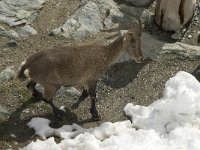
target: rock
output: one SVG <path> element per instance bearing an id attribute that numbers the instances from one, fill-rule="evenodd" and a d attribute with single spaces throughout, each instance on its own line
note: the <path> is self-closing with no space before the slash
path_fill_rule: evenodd
<path id="1" fill-rule="evenodd" d="M 147 25 L 148 24 L 152 24 L 151 23 L 153 20 L 152 21 L 153 17 L 151 17 L 155 14 L 153 13 L 147 9 L 144 9 L 143 13 L 142 11 L 141 19 L 145 21 Z"/>
<path id="2" fill-rule="evenodd" d="M 40 93 L 44 93 L 44 89 L 38 82 L 35 87 L 37 91 L 42 92 Z"/>
<path id="3" fill-rule="evenodd" d="M 29 25 L 27 25 L 23 27 L 18 31 L 19 36 L 25 38 L 31 35 L 34 35 L 38 33 L 34 28 Z"/>
<path id="4" fill-rule="evenodd" d="M 177 31 L 173 34 L 172 34 L 171 38 L 176 40 L 181 39 L 182 35 L 180 31 L 179 30 Z"/>
<path id="5" fill-rule="evenodd" d="M 9 114 L 7 110 L 0 105 L 0 122 L 1 122 L 8 118 L 10 114 Z"/>
<path id="6" fill-rule="evenodd" d="M 16 135 L 14 134 L 10 134 L 11 139 L 12 138 L 16 138 Z"/>
<path id="7" fill-rule="evenodd" d="M 185 27 L 182 31 L 182 32 L 184 35 L 187 30 Z"/>
<path id="8" fill-rule="evenodd" d="M 191 19 L 193 17 L 196 6 L 196 0 L 188 0 L 184 1 L 178 0 L 170 1 L 172 0 L 157 0 L 156 3 L 155 17 L 155 21 L 163 30 L 168 31 L 177 31 L 178 29 L 182 29 Z"/>
<path id="9" fill-rule="evenodd" d="M 184 43 L 176 42 L 177 43 L 169 44 L 165 44 L 162 48 L 162 52 L 161 50 L 160 54 L 167 53 L 176 53 L 188 58 L 192 59 L 199 58 L 200 56 L 200 46 L 196 46 L 190 45 Z"/>
<path id="10" fill-rule="evenodd" d="M 66 112 L 65 107 L 66 106 L 60 106 L 60 110 L 63 110 L 61 111 Z"/>
<path id="11" fill-rule="evenodd" d="M 151 5 L 149 4 L 151 4 L 156 0 L 127 0 L 125 1 L 129 2 L 135 6 L 140 7 L 147 7 Z"/>
<path id="12" fill-rule="evenodd" d="M 157 38 L 149 33 L 145 32 L 142 33 L 141 41 L 146 41 L 141 43 L 142 44 L 141 48 L 143 52 L 144 57 L 146 58 L 155 59 L 159 53 L 161 51 L 159 50 L 163 48 L 162 47 L 165 43 L 165 42 Z"/>
<path id="13" fill-rule="evenodd" d="M 46 0 L 10 0 L 4 0 L 0 1 L 0 22 L 6 23 L 7 24 L 11 27 L 19 25 L 22 25 L 28 23 L 33 19 L 36 14 L 38 10 L 42 8 L 42 5 Z"/>
<path id="14" fill-rule="evenodd" d="M 101 22 L 101 15 L 98 7 L 96 3 L 88 1 L 90 2 L 87 3 L 78 10 L 76 11 L 74 15 L 70 16 L 72 17 L 66 21 L 65 24 L 58 28 L 52 31 L 54 35 L 62 34 L 63 36 L 68 37 L 72 37 L 75 39 L 81 39 L 81 38 L 86 36 L 88 32 L 89 33 L 96 33 L 100 31 L 103 27 L 102 23 Z"/>
<path id="15" fill-rule="evenodd" d="M 7 46 L 12 47 L 17 47 L 17 44 L 15 40 L 10 40 L 7 44 Z"/>
<path id="16" fill-rule="evenodd" d="M 74 97 L 75 96 L 80 96 L 81 94 L 81 92 L 77 89 L 74 87 L 66 87 L 62 86 L 59 90 L 58 92 L 60 95 L 65 94 L 67 94 Z"/>
<path id="17" fill-rule="evenodd" d="M 189 39 L 192 38 L 192 35 L 189 34 L 188 37 Z"/>
<path id="18" fill-rule="evenodd" d="M 71 95 L 74 96 L 80 96 L 81 94 L 81 92 L 74 87 L 68 87 L 67 89 L 66 87 L 66 92 Z"/>
<path id="19" fill-rule="evenodd" d="M 8 67 L 0 73 L 0 82 L 6 82 L 14 78 L 15 74 L 15 71 L 13 69 L 15 68 L 12 66 L 10 66 Z"/>
<path id="20" fill-rule="evenodd" d="M 194 21 L 198 21 L 199 19 L 200 18 L 196 17 L 195 16 Z"/>
<path id="21" fill-rule="evenodd" d="M 90 34 L 95 34 L 99 32 L 104 28 L 110 28 L 116 23 L 126 24 L 132 21 L 129 16 L 128 20 L 124 15 L 119 9 L 119 8 L 116 3 L 112 0 L 91 0 L 89 1 L 81 1 L 81 5 L 79 9 L 60 27 L 53 30 L 49 35 L 62 35 L 69 38 L 73 38 L 77 40 L 78 40 Z M 127 14 L 138 14 L 139 10 L 139 9 L 132 7 L 123 7 L 123 5 L 120 9 L 125 11 L 126 9 Z"/>
<path id="22" fill-rule="evenodd" d="M 29 25 L 25 25 L 33 21 L 36 17 L 38 12 L 43 6 L 42 4 L 47 0 L 4 0 L 0 1 L 0 23 L 6 24 L 10 26 L 10 27 L 19 26 L 24 26 L 19 31 L 19 36 L 18 34 L 13 28 L 9 30 L 8 28 L 7 30 L 0 26 L 0 36 L 4 36 L 9 38 L 11 39 L 20 40 L 20 35 L 22 39 L 23 38 L 28 36 L 32 34 L 36 34 L 38 32 Z"/>
<path id="23" fill-rule="evenodd" d="M 12 29 L 8 31 L 9 30 L 7 30 L 1 26 L 0 27 L 0 36 L 8 37 L 12 39 L 17 39 L 15 40 L 19 39 L 19 35 L 13 30 Z"/>

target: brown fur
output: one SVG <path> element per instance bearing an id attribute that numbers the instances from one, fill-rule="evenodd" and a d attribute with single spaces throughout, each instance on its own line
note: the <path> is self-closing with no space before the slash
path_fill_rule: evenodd
<path id="1" fill-rule="evenodd" d="M 95 91 L 96 87 L 96 83 L 102 73 L 104 73 L 115 60 L 125 51 L 129 49 L 130 53 L 135 60 L 140 63 L 143 57 L 141 49 L 141 44 L 140 37 L 135 37 L 132 32 L 128 31 L 125 36 L 117 38 L 114 42 L 107 46 L 103 45 L 82 45 L 66 46 L 43 50 L 29 57 L 26 61 L 21 67 L 22 68 L 19 72 L 19 78 L 26 69 L 30 70 L 29 71 L 29 78 L 31 82 L 41 84 L 44 88 L 45 92 L 43 97 L 48 101 L 51 101 L 57 90 L 63 85 L 67 86 L 71 86 L 83 83 L 87 83 L 91 91 L 91 93 L 89 88 L 90 97 L 92 96 L 96 98 L 96 93 Z M 36 91 L 34 87 L 26 86 L 32 91 Z M 136 46 L 134 49 L 134 42 L 136 42 Z"/>

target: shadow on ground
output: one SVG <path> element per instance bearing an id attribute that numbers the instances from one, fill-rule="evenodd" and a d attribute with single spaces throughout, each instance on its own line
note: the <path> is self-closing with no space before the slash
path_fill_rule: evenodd
<path id="1" fill-rule="evenodd" d="M 32 104 L 35 103 L 34 100 L 34 98 L 31 98 L 25 102 L 18 108 L 13 112 L 11 114 L 8 120 L 5 121 L 0 124 L 0 141 L 5 141 L 10 142 L 14 141 L 20 143 L 26 143 L 32 139 L 33 139 L 34 135 L 34 130 L 29 128 L 27 125 L 27 123 L 33 118 L 37 117 L 46 118 L 50 120 L 51 120 L 50 127 L 57 128 L 61 127 L 64 124 L 69 124 L 76 123 L 80 125 L 82 125 L 86 123 L 92 122 L 92 119 L 89 119 L 78 121 L 76 114 L 70 111 L 70 109 L 66 108 L 65 107 L 66 113 L 65 111 L 65 116 L 63 119 L 59 118 L 56 117 L 51 111 L 48 113 L 40 115 L 31 115 L 31 117 L 27 118 L 21 119 L 21 113 Z M 16 138 L 11 136 L 12 134 L 16 136 Z M 0 149 L 2 149 L 1 144 L 0 145 Z"/>
<path id="2" fill-rule="evenodd" d="M 192 74 L 200 83 L 200 64 L 193 70 Z"/>
<path id="3" fill-rule="evenodd" d="M 116 64 L 110 67 L 110 68 L 102 78 L 102 80 L 106 85 L 111 87 L 114 88 L 120 88 L 124 87 L 131 82 L 137 77 L 138 73 L 145 65 L 151 61 L 150 59 L 146 59 L 142 62 L 144 63 L 137 63 L 134 61 L 119 63 Z"/>

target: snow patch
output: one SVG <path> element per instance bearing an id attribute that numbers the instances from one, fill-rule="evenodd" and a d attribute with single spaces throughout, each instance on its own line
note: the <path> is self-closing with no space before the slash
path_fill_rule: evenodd
<path id="1" fill-rule="evenodd" d="M 84 129 L 75 124 L 71 125 L 66 125 L 58 129 L 54 129 L 48 126 L 50 122 L 48 119 L 40 118 L 34 118 L 28 123 L 29 127 L 34 128 L 36 133 L 42 137 L 46 137 L 56 135 L 62 138 L 61 143 L 56 143 L 53 137 L 51 137 L 43 141 L 39 140 L 31 143 L 24 148 L 24 150 L 76 150 L 134 150 L 199 150 L 200 144 L 200 118 L 199 114 L 200 108 L 200 83 L 190 74 L 183 71 L 180 71 L 172 78 L 167 81 L 164 92 L 163 97 L 149 106 L 144 106 L 134 105 L 130 103 L 124 108 L 124 111 L 127 116 L 131 117 L 132 123 L 129 120 L 125 121 L 112 123 L 108 122 L 102 124 L 98 127 L 88 129 Z M 136 125 L 140 129 L 136 130 Z"/>

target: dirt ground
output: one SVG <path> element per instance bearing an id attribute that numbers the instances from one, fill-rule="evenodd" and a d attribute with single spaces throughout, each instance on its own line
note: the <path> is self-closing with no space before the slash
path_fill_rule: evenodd
<path id="1" fill-rule="evenodd" d="M 1 85 L 0 86 L 0 104 L 8 110 L 11 114 L 8 120 L 4 121 L 0 121 L 0 149 L 5 149 L 9 148 L 13 149 L 17 149 L 26 145 L 39 137 L 34 135 L 34 130 L 27 127 L 27 122 L 34 117 L 41 117 L 50 119 L 52 121 L 51 126 L 54 127 L 59 127 L 65 124 L 69 124 L 76 123 L 86 128 L 97 126 L 106 121 L 113 122 L 127 119 L 123 113 L 123 109 L 126 104 L 130 102 L 135 104 L 144 105 L 148 105 L 161 97 L 164 87 L 166 81 L 180 70 L 184 71 L 191 72 L 200 64 L 200 60 L 189 60 L 178 55 L 172 54 L 167 54 L 163 55 L 159 55 L 154 59 L 149 59 L 148 56 L 142 64 L 137 64 L 133 61 L 125 62 L 116 64 L 111 67 L 106 74 L 102 77 L 98 83 L 97 92 L 97 108 L 100 112 L 102 120 L 98 122 L 92 122 L 90 112 L 89 114 L 90 100 L 88 97 L 77 109 L 71 109 L 71 106 L 78 100 L 78 96 L 73 96 L 59 91 L 54 100 L 57 106 L 59 107 L 63 105 L 66 106 L 66 119 L 60 120 L 54 116 L 50 107 L 46 104 L 42 102 L 34 103 L 30 93 L 27 91 L 25 82 L 21 82 L 16 79 Z M 50 0 L 46 4 L 33 25 L 39 34 L 30 37 L 17 43 L 17 47 L 11 48 L 5 45 L 8 39 L 4 38 L 0 38 L 0 71 L 11 65 L 15 66 L 16 71 L 18 68 L 20 63 L 33 53 L 49 47 L 53 47 L 61 45 L 76 44 L 77 42 L 70 39 L 66 39 L 62 37 L 56 37 L 48 36 L 49 32 L 56 27 L 60 26 L 79 6 L 79 0 L 68 1 L 64 0 Z M 150 34 L 154 37 L 167 42 L 172 42 L 170 37 L 172 33 L 164 33 L 154 24 L 145 27 L 143 31 Z M 100 34 L 99 38 L 92 41 L 93 36 L 87 38 L 80 42 L 101 42 L 102 38 Z M 194 38 L 184 41 L 187 43 L 191 43 L 199 45 L 198 38 L 194 36 Z M 196 32 L 200 30 L 199 26 L 189 29 Z M 11 137 L 11 134 L 16 135 L 16 138 Z M 60 5 L 56 6 L 59 1 Z"/>

